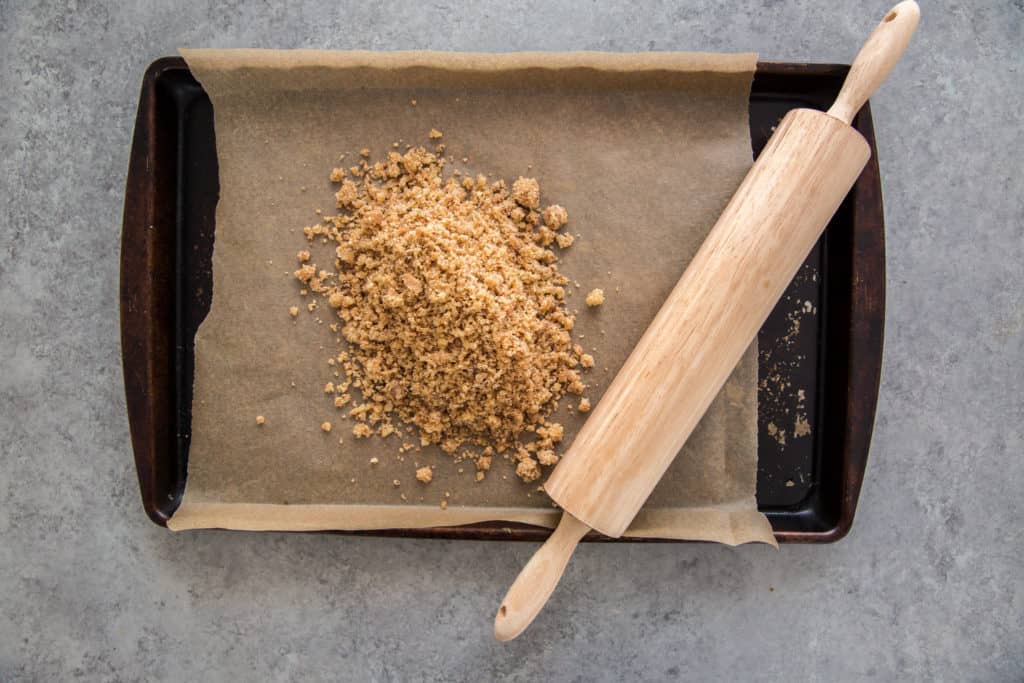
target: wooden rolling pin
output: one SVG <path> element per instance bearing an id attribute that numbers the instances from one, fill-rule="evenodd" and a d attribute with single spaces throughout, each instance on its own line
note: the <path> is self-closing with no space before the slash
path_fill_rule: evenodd
<path id="1" fill-rule="evenodd" d="M 503 641 L 517 637 L 532 621 L 550 596 L 579 540 L 592 528 L 610 537 L 621 537 L 708 408 L 870 158 L 869 144 L 849 123 L 889 73 L 908 44 L 920 16 L 914 0 L 906 0 L 888 12 L 858 54 L 835 103 L 826 113 L 803 108 L 786 114 L 694 258 L 544 487 L 565 512 L 559 526 L 523 569 L 502 602 L 495 619 L 495 638 Z"/>

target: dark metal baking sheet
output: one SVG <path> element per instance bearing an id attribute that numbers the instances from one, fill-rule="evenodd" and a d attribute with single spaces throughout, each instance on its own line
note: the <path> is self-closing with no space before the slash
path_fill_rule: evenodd
<path id="1" fill-rule="evenodd" d="M 866 104 L 853 123 L 872 146 L 872 159 L 759 334 L 759 438 L 758 503 L 781 542 L 832 542 L 844 536 L 851 527 L 867 459 L 878 389 L 884 321 L 884 230 L 879 175 L 870 108 Z M 163 526 L 177 507 L 184 491 L 190 436 L 194 333 L 210 308 L 212 250 L 218 183 L 212 105 L 180 57 L 159 59 L 148 68 L 143 81 L 127 180 L 121 257 L 121 314 L 124 375 L 133 446 L 144 508 L 153 521 Z M 750 124 L 754 156 L 760 152 L 776 123 L 793 107 L 828 109 L 849 67 L 837 65 L 758 63 L 750 100 Z M 455 538 L 539 540 L 551 531 L 525 525 L 491 522 L 467 526 L 358 532 L 362 534 Z M 793 439 L 793 420 L 805 415 L 811 434 Z M 799 316 L 798 330 L 792 321 L 803 306 L 814 314 Z M 788 430 L 784 446 L 777 430 Z"/>

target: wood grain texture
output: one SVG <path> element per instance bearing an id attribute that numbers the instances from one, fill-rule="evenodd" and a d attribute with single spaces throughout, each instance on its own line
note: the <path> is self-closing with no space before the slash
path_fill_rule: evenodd
<path id="1" fill-rule="evenodd" d="M 693 430 L 863 168 L 870 155 L 869 145 L 859 133 L 834 117 L 812 110 L 795 109 L 786 116 L 724 211 L 712 231 L 544 487 L 554 501 L 589 526 L 609 536 L 620 537 Z"/>

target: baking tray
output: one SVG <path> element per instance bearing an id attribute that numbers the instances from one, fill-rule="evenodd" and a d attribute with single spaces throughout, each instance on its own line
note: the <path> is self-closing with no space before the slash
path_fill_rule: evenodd
<path id="1" fill-rule="evenodd" d="M 866 465 L 879 384 L 884 320 L 884 228 L 880 181 L 870 109 L 867 104 L 852 122 L 872 146 L 871 160 L 759 334 L 759 457 L 757 500 L 780 542 L 834 542 L 851 528 Z M 145 511 L 156 524 L 164 525 L 180 503 L 185 485 L 190 437 L 194 333 L 210 308 L 215 210 L 219 188 L 212 105 L 181 57 L 166 57 L 149 65 L 143 80 L 127 179 L 121 255 L 121 327 L 125 391 L 136 467 Z M 837 94 L 849 66 L 758 62 L 750 99 L 750 129 L 755 158 L 781 117 L 792 108 L 828 109 Z M 489 522 L 464 526 L 351 532 L 366 535 L 484 539 L 540 540 L 551 534 L 548 529 L 503 522 Z M 780 443 L 778 425 L 790 425 L 797 412 L 805 416 L 811 434 Z M 795 310 L 814 313 L 801 316 L 798 329 L 793 324 Z M 612 540 L 594 533 L 587 540 Z"/>

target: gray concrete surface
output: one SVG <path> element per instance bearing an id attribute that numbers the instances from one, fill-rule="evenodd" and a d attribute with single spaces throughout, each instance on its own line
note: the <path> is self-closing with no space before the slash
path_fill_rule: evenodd
<path id="1" fill-rule="evenodd" d="M 888 224 L 889 295 L 884 375 L 872 455 L 853 535 L 833 547 L 728 548 L 705 545 L 594 545 L 581 548 L 544 616 L 520 641 L 500 646 L 490 638 L 491 611 L 534 546 L 218 532 L 172 534 L 147 522 L 139 503 L 122 394 L 117 309 L 118 255 L 123 186 L 139 83 L 146 64 L 182 45 L 392 49 L 525 50 L 758 50 L 767 59 L 847 62 L 886 4 L 783 1 L 614 2 L 168 3 L 158 1 L 37 3 L 0 0 L 0 653 L 0 680 L 762 680 L 1022 680 L 1024 676 L 1024 582 L 1021 490 L 1024 483 L 1024 188 L 1021 183 L 1024 11 L 1020 1 L 969 4 L 924 1 L 920 35 L 874 104 Z"/>

